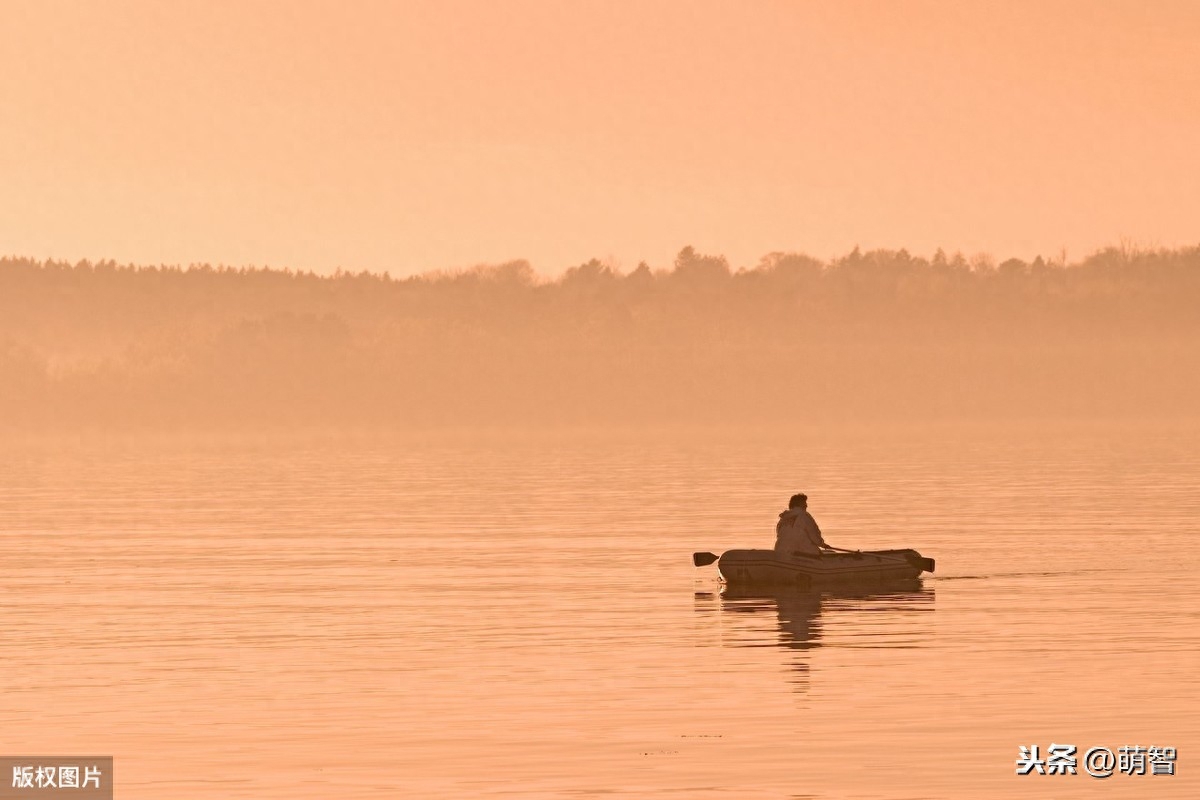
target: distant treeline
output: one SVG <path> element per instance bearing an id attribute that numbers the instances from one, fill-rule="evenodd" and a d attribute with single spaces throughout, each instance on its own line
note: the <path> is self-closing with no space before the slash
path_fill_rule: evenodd
<path id="1" fill-rule="evenodd" d="M 125 427 L 178 428 L 308 426 L 423 428 L 434 427 L 808 423 L 877 419 L 1192 415 L 1200 405 L 1200 249 L 1106 248 L 1077 263 L 935 254 L 927 258 L 889 250 L 853 253 L 827 262 L 797 253 L 770 253 L 754 268 L 733 270 L 723 257 L 698 254 L 689 246 L 666 271 L 640 265 L 625 275 L 593 259 L 552 280 L 539 279 L 526 261 L 399 279 L 368 273 L 318 274 L 198 265 L 186 268 L 0 259 L 0 425 L 26 428 Z"/>

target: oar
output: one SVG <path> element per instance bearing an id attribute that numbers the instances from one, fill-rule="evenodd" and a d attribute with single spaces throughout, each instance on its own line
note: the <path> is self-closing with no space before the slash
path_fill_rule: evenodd
<path id="1" fill-rule="evenodd" d="M 693 562 L 696 567 L 702 567 L 714 563 L 720 557 L 710 552 L 695 552 L 693 555 Z"/>
<path id="2" fill-rule="evenodd" d="M 925 571 L 933 573 L 935 564 L 934 559 L 922 557 L 907 557 L 903 558 L 885 555 L 873 552 L 869 552 L 865 555 L 871 555 L 884 560 L 889 560 L 920 568 Z M 826 545 L 826 549 L 846 553 L 864 555 L 863 551 L 859 550 L 852 550 L 834 547 Z"/>

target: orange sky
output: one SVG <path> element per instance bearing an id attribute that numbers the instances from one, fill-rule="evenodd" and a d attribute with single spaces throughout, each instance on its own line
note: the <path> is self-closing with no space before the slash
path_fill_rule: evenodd
<path id="1" fill-rule="evenodd" d="M 954 248 L 1025 257 L 1067 249 L 1071 258 L 1122 238 L 1167 246 L 1200 242 L 1200 5 L 1193 2 L 573 2 L 64 2 L 0 0 L 0 252 L 43 257 L 177 263 L 203 261 L 330 270 L 339 265 L 401 274 L 527 257 L 546 275 L 597 255 L 630 270 L 641 258 L 663 267 L 684 243 L 749 266 L 770 250 L 794 249 L 825 257 L 862 247 Z"/>

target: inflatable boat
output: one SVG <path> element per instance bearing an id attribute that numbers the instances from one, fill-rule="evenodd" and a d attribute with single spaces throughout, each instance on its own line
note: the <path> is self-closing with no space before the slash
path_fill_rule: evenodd
<path id="1" fill-rule="evenodd" d="M 726 551 L 719 557 L 711 553 L 694 553 L 692 562 L 698 567 L 717 562 L 722 580 L 731 586 L 793 586 L 799 588 L 833 585 L 863 584 L 915 579 L 925 572 L 934 572 L 935 562 L 912 549 L 823 552 L 819 555 L 797 555 L 785 557 L 772 550 L 739 549 Z"/>

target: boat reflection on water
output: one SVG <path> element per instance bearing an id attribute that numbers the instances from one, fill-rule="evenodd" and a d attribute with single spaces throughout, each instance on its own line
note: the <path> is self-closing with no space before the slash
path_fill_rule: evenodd
<path id="1" fill-rule="evenodd" d="M 791 651 L 807 651 L 822 647 L 867 648 L 919 648 L 931 632 L 931 620 L 924 615 L 934 610 L 934 591 L 918 579 L 858 588 L 843 588 L 807 591 L 779 587 L 747 588 L 724 587 L 720 593 L 696 592 L 696 612 L 719 612 L 722 620 L 720 642 L 722 647 L 747 648 L 781 648 Z M 788 660 L 795 672 L 793 683 L 800 692 L 808 688 L 811 653 L 796 653 Z"/>

